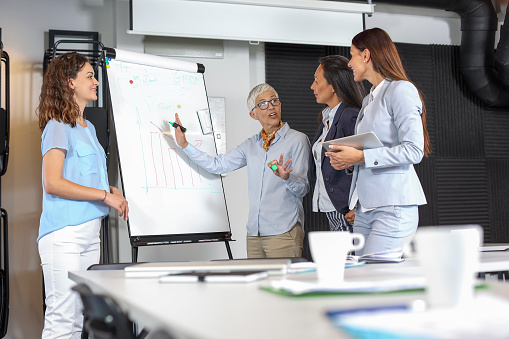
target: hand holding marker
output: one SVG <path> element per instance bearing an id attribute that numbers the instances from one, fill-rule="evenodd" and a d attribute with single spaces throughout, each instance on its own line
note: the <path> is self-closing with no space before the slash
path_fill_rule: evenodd
<path id="1" fill-rule="evenodd" d="M 279 161 L 275 160 L 272 161 L 267 164 L 269 168 L 271 168 L 276 176 L 279 176 L 281 179 L 286 180 L 288 179 L 290 174 L 293 170 L 293 168 L 289 168 L 289 166 L 292 160 L 291 158 L 285 163 L 283 165 L 284 154 L 281 154 L 280 157 Z"/>
<path id="2" fill-rule="evenodd" d="M 175 131 L 174 135 L 177 145 L 183 149 L 187 147 L 188 143 L 185 136 L 185 132 L 188 130 L 182 126 L 182 122 L 181 122 L 177 113 L 175 113 L 175 122 L 169 122 L 169 124 L 175 128 Z"/>
<path id="3" fill-rule="evenodd" d="M 181 131 L 185 133 L 187 130 L 187 129 L 180 125 L 176 122 L 169 122 L 169 124 L 173 126 L 175 128 L 180 128 Z"/>

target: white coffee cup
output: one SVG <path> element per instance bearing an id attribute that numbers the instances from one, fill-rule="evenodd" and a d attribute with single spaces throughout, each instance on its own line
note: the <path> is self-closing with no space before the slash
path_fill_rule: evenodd
<path id="1" fill-rule="evenodd" d="M 419 227 L 415 237 L 415 245 L 417 253 L 426 281 L 426 298 L 428 307 L 457 307 L 472 302 L 474 294 L 475 281 L 479 265 L 479 248 L 483 240 L 483 229 L 478 225 L 460 225 L 456 226 L 445 226 Z"/>
<path id="2" fill-rule="evenodd" d="M 340 283 L 344 281 L 344 272 L 346 259 L 349 252 L 363 248 L 365 240 L 363 235 L 359 233 L 320 231 L 308 232 L 308 239 L 313 261 L 316 263 L 317 275 L 320 282 L 335 284 Z M 357 242 L 354 246 L 354 239 Z"/>

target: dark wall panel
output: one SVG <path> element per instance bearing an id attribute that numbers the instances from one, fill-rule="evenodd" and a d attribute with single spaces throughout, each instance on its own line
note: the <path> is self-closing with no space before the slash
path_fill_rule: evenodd
<path id="1" fill-rule="evenodd" d="M 436 164 L 435 168 L 436 174 L 436 185 L 438 213 L 438 225 L 469 224 L 481 224 L 485 230 L 485 239 L 489 241 L 489 227 L 490 223 L 489 219 L 488 182 L 487 167 L 485 161 L 472 161 L 469 159 L 448 159 L 442 158 L 436 160 Z"/>
<path id="2" fill-rule="evenodd" d="M 490 237 L 490 241 L 496 243 L 505 243 L 509 242 L 509 182 L 508 178 L 509 168 L 509 159 L 490 159 L 486 160 L 488 176 L 489 203 L 490 203 L 488 212 L 490 216 L 490 225 L 489 229 Z"/>
<path id="3" fill-rule="evenodd" d="M 509 112 L 498 109 L 488 108 L 484 110 L 483 120 L 484 128 L 484 141 L 486 158 L 495 159 L 509 159 Z"/>
<path id="4" fill-rule="evenodd" d="M 481 103 L 467 88 L 461 77 L 457 63 L 459 59 L 459 46 L 428 46 L 434 51 L 436 68 L 429 70 L 434 73 L 436 88 L 436 131 L 437 139 L 436 156 L 441 157 L 464 158 L 484 158 L 483 126 L 483 112 Z"/>

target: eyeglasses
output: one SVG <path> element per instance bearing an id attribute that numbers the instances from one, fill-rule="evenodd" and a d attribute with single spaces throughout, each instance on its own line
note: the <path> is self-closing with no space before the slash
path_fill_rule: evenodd
<path id="1" fill-rule="evenodd" d="M 253 110 L 257 107 L 261 109 L 261 110 L 265 110 L 268 109 L 269 105 L 269 103 L 273 105 L 271 106 L 279 106 L 281 103 L 278 97 L 273 99 L 268 101 L 264 101 L 257 104 L 253 109 Z"/>

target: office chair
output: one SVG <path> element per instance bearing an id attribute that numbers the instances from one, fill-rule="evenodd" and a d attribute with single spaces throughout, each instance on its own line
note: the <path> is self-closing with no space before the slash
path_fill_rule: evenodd
<path id="1" fill-rule="evenodd" d="M 136 336 L 133 332 L 132 322 L 113 299 L 104 295 L 94 294 L 88 286 L 84 284 L 78 284 L 71 289 L 78 292 L 82 300 L 85 319 L 83 327 L 84 332 L 92 334 L 94 339 L 141 339 L 146 337 L 147 332 L 143 331 L 140 335 Z"/>
<path id="2" fill-rule="evenodd" d="M 158 329 L 158 330 L 150 332 L 150 336 L 146 338 L 149 339 L 175 339 L 177 338 L 166 331 L 161 329 Z"/>

